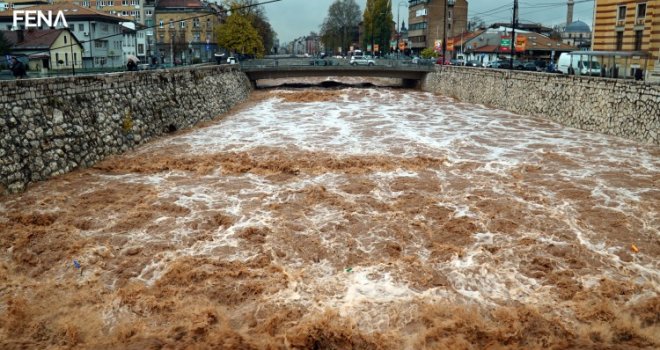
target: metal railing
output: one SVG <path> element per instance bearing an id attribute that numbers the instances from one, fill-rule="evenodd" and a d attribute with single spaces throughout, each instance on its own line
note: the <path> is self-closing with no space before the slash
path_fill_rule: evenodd
<path id="1" fill-rule="evenodd" d="M 275 58 L 251 59 L 238 61 L 242 68 L 266 68 L 285 67 L 322 66 L 326 67 L 337 66 L 352 66 L 349 58 L 316 58 L 312 57 L 308 58 Z M 378 58 L 374 60 L 373 68 L 382 69 L 383 67 L 400 68 L 413 68 L 421 66 L 431 66 L 435 64 L 435 59 L 423 59 L 413 60 L 409 58 Z M 367 65 L 356 65 L 363 67 Z"/>

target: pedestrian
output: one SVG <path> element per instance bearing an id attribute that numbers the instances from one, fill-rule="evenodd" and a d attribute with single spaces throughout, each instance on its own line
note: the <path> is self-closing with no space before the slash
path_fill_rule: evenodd
<path id="1" fill-rule="evenodd" d="M 13 74 L 16 79 L 22 79 L 27 77 L 26 72 L 25 65 L 15 57 L 12 57 L 11 60 L 10 70 L 11 70 Z"/>
<path id="2" fill-rule="evenodd" d="M 130 71 L 137 71 L 137 64 L 132 60 L 128 60 L 127 65 L 127 70 Z"/>

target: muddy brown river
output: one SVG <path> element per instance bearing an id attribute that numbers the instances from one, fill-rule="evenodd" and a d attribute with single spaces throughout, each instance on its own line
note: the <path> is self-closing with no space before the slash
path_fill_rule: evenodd
<path id="1" fill-rule="evenodd" d="M 419 91 L 382 88 L 306 89 L 279 88 L 256 91 L 250 100 L 216 121 L 153 141 L 124 155 L 110 158 L 95 166 L 31 186 L 25 194 L 0 197 L 0 348 L 167 349 L 197 348 L 248 349 L 655 349 L 660 348 L 660 148 L 564 127 L 543 119 L 522 116 Z"/>

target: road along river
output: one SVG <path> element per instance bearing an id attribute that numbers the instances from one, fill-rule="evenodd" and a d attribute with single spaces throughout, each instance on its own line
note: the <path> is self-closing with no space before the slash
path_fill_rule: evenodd
<path id="1" fill-rule="evenodd" d="M 0 198 L 0 348 L 85 348 L 372 349 L 613 349 L 660 347 L 660 148 L 564 127 L 551 122 L 461 102 L 424 92 L 385 88 L 305 89 L 280 88 L 256 91 L 249 101 L 214 122 L 152 142 L 128 154 L 108 159 L 94 167 L 31 186 L 25 194 Z"/>

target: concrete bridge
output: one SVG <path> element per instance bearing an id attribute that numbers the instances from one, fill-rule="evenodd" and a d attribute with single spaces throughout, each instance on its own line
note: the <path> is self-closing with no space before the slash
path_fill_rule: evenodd
<path id="1" fill-rule="evenodd" d="M 326 77 L 331 76 L 354 77 L 375 77 L 401 79 L 403 87 L 418 87 L 427 74 L 436 70 L 433 65 L 394 64 L 390 61 L 384 60 L 379 62 L 373 66 L 354 66 L 347 64 L 315 65 L 311 64 L 305 65 L 300 64 L 296 65 L 286 64 L 283 65 L 273 61 L 265 62 L 253 62 L 249 61 L 241 62 L 241 69 L 255 85 L 257 80 L 270 79 L 277 79 L 311 77 Z"/>

